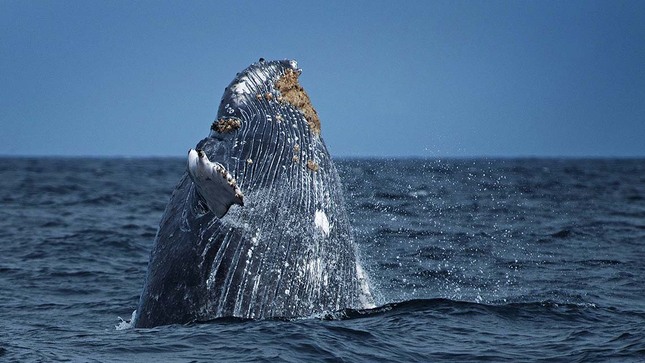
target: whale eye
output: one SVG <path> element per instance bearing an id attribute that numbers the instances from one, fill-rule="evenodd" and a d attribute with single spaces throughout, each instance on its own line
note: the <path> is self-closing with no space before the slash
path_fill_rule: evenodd
<path id="1" fill-rule="evenodd" d="M 205 152 L 204 154 L 203 150 L 199 149 L 197 150 L 196 150 L 198 154 L 198 155 L 199 158 L 203 158 L 205 156 Z"/>

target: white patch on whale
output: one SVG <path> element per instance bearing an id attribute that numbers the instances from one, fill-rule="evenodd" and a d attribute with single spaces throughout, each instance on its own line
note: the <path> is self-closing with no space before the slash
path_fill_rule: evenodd
<path id="1" fill-rule="evenodd" d="M 246 96 L 252 96 L 253 90 L 264 87 L 270 87 L 267 83 L 270 79 L 269 71 L 276 71 L 278 67 L 272 66 L 267 68 L 267 70 L 263 72 L 257 72 L 247 73 L 241 76 L 231 89 L 231 95 L 233 100 L 238 106 L 246 101 Z"/>
<path id="2" fill-rule="evenodd" d="M 376 306 L 374 302 L 374 299 L 370 291 L 369 284 L 368 276 L 361 264 L 356 260 L 356 272 L 360 288 L 360 293 L 359 299 L 362 305 L 367 308 L 375 308 Z"/>
<path id="3" fill-rule="evenodd" d="M 316 210 L 314 218 L 314 223 L 317 228 L 326 236 L 329 236 L 330 232 L 330 224 L 326 215 L 324 211 L 320 210 Z"/>
<path id="4" fill-rule="evenodd" d="M 239 95 L 250 94 L 251 92 L 248 86 L 246 81 L 242 81 L 242 82 L 237 83 L 232 86 L 232 92 L 237 95 Z"/>

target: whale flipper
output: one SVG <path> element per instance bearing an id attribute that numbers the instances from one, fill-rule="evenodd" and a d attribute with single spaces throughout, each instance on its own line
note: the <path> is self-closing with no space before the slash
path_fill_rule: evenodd
<path id="1" fill-rule="evenodd" d="M 191 149 L 188 156 L 188 171 L 190 176 L 196 187 L 196 191 L 205 202 L 209 209 L 219 218 L 223 217 L 233 204 L 244 205 L 243 200 L 243 195 L 235 180 L 226 170 L 224 166 L 216 162 L 211 162 L 203 151 Z"/>

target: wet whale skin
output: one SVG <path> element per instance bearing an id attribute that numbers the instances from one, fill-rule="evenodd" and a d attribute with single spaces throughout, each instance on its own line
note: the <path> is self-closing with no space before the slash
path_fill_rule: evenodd
<path id="1" fill-rule="evenodd" d="M 196 145 L 209 159 L 224 166 L 244 195 L 244 206 L 233 205 L 221 219 L 208 209 L 189 174 L 185 173 L 178 183 L 164 212 L 151 254 L 146 279 L 135 318 L 135 326 L 142 327 L 207 320 L 228 316 L 257 319 L 273 317 L 293 318 L 348 308 L 362 308 L 368 306 L 370 298 L 365 277 L 357 260 L 357 254 L 346 212 L 339 177 L 321 136 L 319 121 L 304 90 L 294 81 L 300 73 L 295 61 L 257 62 L 239 74 L 226 89 L 209 136 Z"/>

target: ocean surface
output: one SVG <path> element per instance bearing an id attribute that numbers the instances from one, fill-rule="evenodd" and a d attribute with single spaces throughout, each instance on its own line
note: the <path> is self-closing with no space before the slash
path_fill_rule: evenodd
<path id="1" fill-rule="evenodd" d="M 355 236 L 379 306 L 371 310 L 348 310 L 294 320 L 245 320 L 230 318 L 205 323 L 134 329 L 127 323 L 138 302 L 154 237 L 166 203 L 185 168 L 185 159 L 118 159 L 0 158 L 0 361 L 163 362 L 214 361 L 430 362 L 434 361 L 645 362 L 645 160 L 515 159 L 496 160 L 478 159 L 337 160 Z"/>

